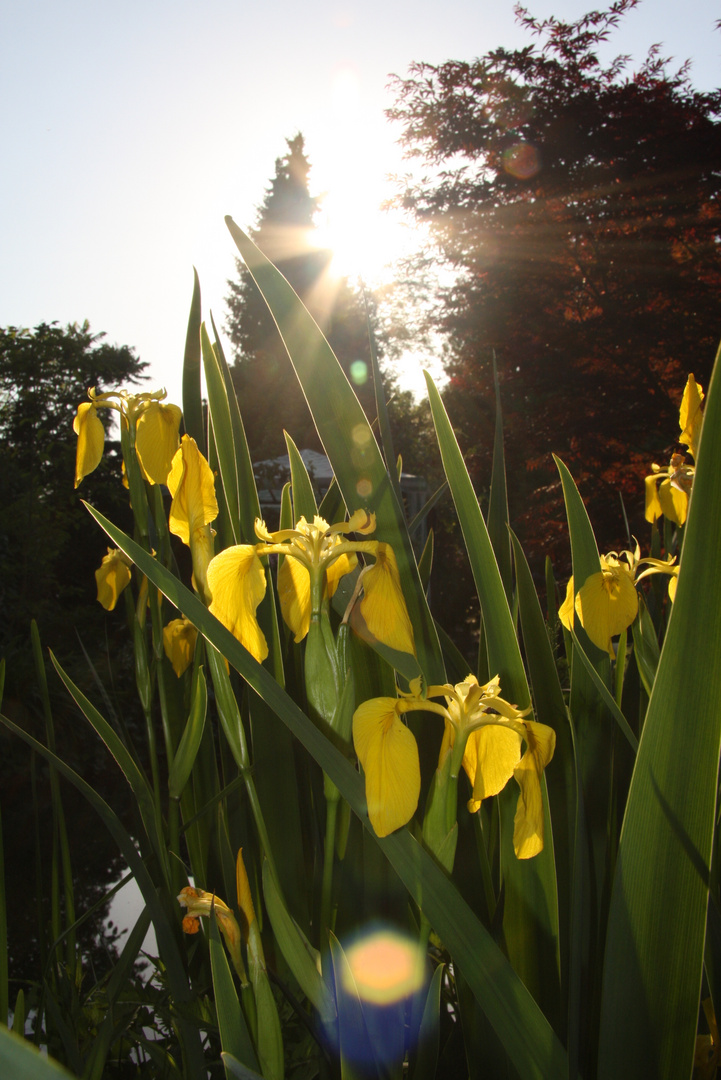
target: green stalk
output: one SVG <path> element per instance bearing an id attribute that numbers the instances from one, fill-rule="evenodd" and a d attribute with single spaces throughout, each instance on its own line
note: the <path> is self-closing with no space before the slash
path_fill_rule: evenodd
<path id="1" fill-rule="evenodd" d="M 326 823 L 321 903 L 320 932 L 325 946 L 328 932 L 334 932 L 335 916 L 332 905 L 332 888 L 335 851 L 335 838 L 339 795 L 336 788 L 336 794 L 335 798 L 326 795 Z M 325 786 L 328 787 L 328 781 L 325 777 Z"/>
<path id="2" fill-rule="evenodd" d="M 245 786 L 262 850 L 268 860 L 269 868 L 279 891 L 282 896 L 282 889 L 254 779 L 242 720 L 225 665 L 225 661 L 214 647 L 208 641 L 207 648 L 207 656 L 216 693 L 216 701 L 220 722 L 232 755 L 238 767 Z"/>

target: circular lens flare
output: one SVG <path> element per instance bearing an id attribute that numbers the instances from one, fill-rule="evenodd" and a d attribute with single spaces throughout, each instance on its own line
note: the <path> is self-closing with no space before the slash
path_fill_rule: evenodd
<path id="1" fill-rule="evenodd" d="M 416 943 L 396 932 L 384 930 L 374 932 L 358 940 L 346 950 L 346 956 L 359 996 L 364 1000 L 376 1005 L 388 1005 L 408 997 L 420 989 L 424 979 L 424 967 L 423 956 Z"/>

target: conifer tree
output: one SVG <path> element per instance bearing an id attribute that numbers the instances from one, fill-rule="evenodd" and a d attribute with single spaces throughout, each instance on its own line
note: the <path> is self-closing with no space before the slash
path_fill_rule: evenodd
<path id="1" fill-rule="evenodd" d="M 254 241 L 289 281 L 325 333 L 370 419 L 376 414 L 370 367 L 368 315 L 361 294 L 331 272 L 332 251 L 317 246 L 315 220 L 321 199 L 310 194 L 310 167 L 301 133 L 287 140 L 287 153 L 276 161 L 275 174 L 260 207 L 256 227 L 249 231 Z M 322 449 L 308 409 L 277 329 L 256 286 L 241 260 L 237 260 L 238 279 L 229 281 L 227 329 L 234 350 L 232 374 L 253 459 L 257 461 L 286 452 L 283 430 L 287 430 L 300 448 Z"/>

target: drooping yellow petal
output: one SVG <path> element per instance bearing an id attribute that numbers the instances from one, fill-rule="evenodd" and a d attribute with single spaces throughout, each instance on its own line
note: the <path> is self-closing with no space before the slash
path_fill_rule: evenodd
<path id="1" fill-rule="evenodd" d="M 584 629 L 592 642 L 613 657 L 611 639 L 630 626 L 638 613 L 638 597 L 631 574 L 620 563 L 589 576 L 576 596 L 575 608 Z"/>
<path id="2" fill-rule="evenodd" d="M 664 517 L 680 526 L 684 524 L 687 516 L 688 500 L 687 494 L 672 484 L 670 479 L 664 478 L 658 486 L 658 498 Z"/>
<path id="3" fill-rule="evenodd" d="M 664 513 L 658 495 L 658 489 L 659 479 L 657 474 L 652 474 L 645 477 L 645 519 L 652 523 Z"/>
<path id="4" fill-rule="evenodd" d="M 673 569 L 668 582 L 668 595 L 671 602 L 674 603 L 677 588 L 679 571 L 680 567 L 676 566 Z"/>
<path id="5" fill-rule="evenodd" d="M 103 558 L 101 565 L 95 572 L 97 588 L 97 599 L 106 610 L 111 611 L 115 608 L 119 596 L 131 581 L 130 562 L 121 550 L 108 548 L 108 552 Z"/>
<path id="6" fill-rule="evenodd" d="M 307 567 L 291 556 L 286 556 L 278 570 L 277 583 L 282 617 L 293 632 L 296 644 L 304 639 L 309 630 L 311 610 L 311 596 L 310 575 Z"/>
<path id="7" fill-rule="evenodd" d="M 415 653 L 413 631 L 401 588 L 399 572 L 393 550 L 387 543 L 379 542 L 377 546 L 375 564 L 363 572 L 363 583 L 364 597 L 360 604 L 360 611 L 368 628 L 377 640 L 391 648 L 408 653 Z"/>
<path id="8" fill-rule="evenodd" d="M 357 565 L 357 556 L 351 551 L 340 556 L 328 565 L 326 569 L 326 583 L 328 596 L 332 598 L 342 577 L 353 571 Z"/>
<path id="9" fill-rule="evenodd" d="M 79 405 L 73 424 L 73 429 L 78 437 L 76 453 L 75 488 L 79 486 L 83 478 L 93 472 L 99 464 L 103 455 L 105 433 L 104 426 L 99 418 L 94 403 L 86 402 Z"/>
<path id="10" fill-rule="evenodd" d="M 192 662 L 197 638 L 197 630 L 186 618 L 182 617 L 171 621 L 163 628 L 163 640 L 164 650 L 174 669 L 176 675 L 179 679 Z"/>
<path id="11" fill-rule="evenodd" d="M 136 426 L 136 449 L 142 467 L 149 481 L 154 484 L 165 484 L 180 443 L 179 430 L 182 414 L 181 409 L 172 404 L 164 405 L 157 401 L 151 401 L 141 414 Z"/>
<path id="12" fill-rule="evenodd" d="M 695 462 L 697 460 L 698 450 L 703 418 L 703 414 L 701 410 L 701 404 L 704 396 L 702 387 L 696 383 L 693 374 L 689 374 L 683 396 L 679 416 L 679 420 L 681 431 L 679 441 L 688 446 Z"/>
<path id="13" fill-rule="evenodd" d="M 555 732 L 548 726 L 532 721 L 525 721 L 527 748 L 521 760 L 514 770 L 514 775 L 520 787 L 520 791 L 514 823 L 514 848 L 517 858 L 523 859 L 531 858 L 543 849 L 543 803 L 541 787 L 541 776 L 545 767 L 551 760 L 555 747 Z"/>
<path id="14" fill-rule="evenodd" d="M 396 713 L 397 698 L 383 697 L 366 701 L 355 711 L 353 719 L 353 737 L 355 748 L 365 774 L 365 788 L 369 817 L 377 836 L 385 836 L 406 824 L 414 814 L 420 793 L 420 770 L 418 750 L 414 736 Z"/>
<path id="15" fill-rule="evenodd" d="M 167 477 L 167 485 L 173 498 L 170 510 L 169 529 L 189 546 L 192 533 L 215 520 L 218 515 L 218 507 L 215 493 L 213 473 L 207 461 L 200 452 L 194 439 L 184 434 L 180 447 L 173 458 L 170 472 Z"/>
<path id="16" fill-rule="evenodd" d="M 558 612 L 558 615 L 561 622 L 570 632 L 574 627 L 574 582 L 572 576 L 567 583 L 566 594 L 565 598 Z"/>
<path id="17" fill-rule="evenodd" d="M 212 594 L 212 601 L 209 609 L 260 663 L 268 656 L 267 642 L 256 618 L 256 610 L 264 596 L 266 587 L 265 571 L 253 545 L 240 545 L 226 549 L 211 560 L 207 572 L 208 585 Z"/>
<path id="18" fill-rule="evenodd" d="M 483 799 L 498 794 L 510 779 L 521 757 L 522 737 L 515 731 L 497 724 L 489 723 L 471 732 L 467 741 L 463 759 L 463 766 L 473 786 L 473 796 L 469 803 L 469 810 L 476 811 Z"/>

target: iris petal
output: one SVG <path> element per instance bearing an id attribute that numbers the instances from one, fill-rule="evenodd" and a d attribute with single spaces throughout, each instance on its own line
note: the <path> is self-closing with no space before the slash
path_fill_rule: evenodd
<path id="1" fill-rule="evenodd" d="M 171 469 L 167 477 L 167 485 L 173 498 L 170 510 L 169 529 L 189 546 L 192 533 L 215 520 L 218 515 L 218 506 L 215 494 L 213 474 L 208 463 L 199 450 L 194 440 L 187 435 L 182 438 L 180 448 L 173 457 Z"/>
<path id="2" fill-rule="evenodd" d="M 73 422 L 73 428 L 78 437 L 76 456 L 75 489 L 79 486 L 84 477 L 93 472 L 99 464 L 103 455 L 105 433 L 104 426 L 99 418 L 94 403 L 86 402 L 79 405 L 76 416 Z"/>
<path id="3" fill-rule="evenodd" d="M 365 774 L 365 788 L 369 817 L 377 836 L 385 836 L 406 824 L 411 818 L 417 806 L 420 792 L 420 770 L 418 748 L 413 734 L 398 716 L 396 710 L 397 700 L 388 696 L 369 700 L 358 707 L 353 718 L 353 737 L 355 748 Z"/>
<path id="4" fill-rule="evenodd" d="M 267 643 L 256 617 L 256 610 L 264 596 L 266 587 L 265 571 L 253 545 L 238 545 L 226 549 L 210 561 L 207 572 L 208 584 L 212 594 L 212 601 L 209 609 L 260 663 L 269 655 Z"/>
<path id="5" fill-rule="evenodd" d="M 104 557 L 100 567 L 95 572 L 97 588 L 97 599 L 106 610 L 113 611 L 120 595 L 131 581 L 131 574 L 127 558 L 120 550 L 108 548 L 108 553 Z"/>
<path id="6" fill-rule="evenodd" d="M 631 574 L 620 565 L 612 569 L 603 570 L 589 576 L 579 591 L 575 603 L 576 612 L 590 640 L 598 647 L 613 656 L 611 638 L 621 633 L 631 625 L 638 613 L 638 597 Z"/>
<path id="7" fill-rule="evenodd" d="M 658 488 L 658 498 L 664 516 L 669 520 L 680 526 L 685 523 L 688 505 L 688 497 L 686 493 L 673 486 L 669 478 L 662 480 Z"/>
<path id="8" fill-rule="evenodd" d="M 156 401 L 151 401 L 141 415 L 136 426 L 136 448 L 143 470 L 152 484 L 165 484 L 172 465 L 173 458 L 179 446 L 179 428 L 182 416 L 181 410 L 173 404 L 163 405 Z"/>
<path id="9" fill-rule="evenodd" d="M 327 566 L 326 572 L 327 592 L 329 597 L 332 598 L 340 582 L 341 578 L 354 570 L 357 564 L 357 556 L 352 552 L 341 555 Z"/>
<path id="10" fill-rule="evenodd" d="M 652 523 L 664 513 L 658 495 L 658 487 L 659 479 L 657 474 L 652 474 L 645 477 L 645 519 Z"/>
<path id="11" fill-rule="evenodd" d="M 679 442 L 688 445 L 695 462 L 697 458 L 703 415 L 701 408 L 701 403 L 704 396 L 702 387 L 696 383 L 693 374 L 689 374 L 683 396 L 679 416 L 679 420 L 681 431 Z"/>
<path id="12" fill-rule="evenodd" d="M 310 625 L 311 603 L 310 575 L 307 567 L 291 556 L 286 556 L 278 570 L 277 583 L 282 617 L 294 634 L 294 639 L 297 644 L 306 637 Z"/>
<path id="13" fill-rule="evenodd" d="M 497 724 L 489 723 L 472 732 L 468 737 L 463 759 L 463 766 L 473 786 L 473 798 L 469 802 L 469 809 L 475 811 L 483 799 L 499 793 L 511 777 L 521 757 L 522 737 L 515 731 Z"/>
<path id="14" fill-rule="evenodd" d="M 555 747 L 555 731 L 546 725 L 531 721 L 525 721 L 527 748 L 521 760 L 514 770 L 514 775 L 520 787 L 520 791 L 514 823 L 514 848 L 516 856 L 520 859 L 531 858 L 543 849 L 544 819 L 541 779 L 545 766 L 551 761 Z"/>
<path id="15" fill-rule="evenodd" d="M 179 679 L 192 662 L 197 638 L 197 629 L 185 618 L 178 618 L 169 622 L 163 629 L 163 640 L 164 650 L 174 669 L 176 675 Z"/>
<path id="16" fill-rule="evenodd" d="M 364 571 L 363 578 L 364 597 L 360 604 L 360 610 L 368 628 L 375 638 L 390 648 L 403 652 L 415 654 L 415 648 L 412 627 L 401 588 L 399 572 L 393 551 L 388 543 L 378 542 L 375 564 Z"/>

